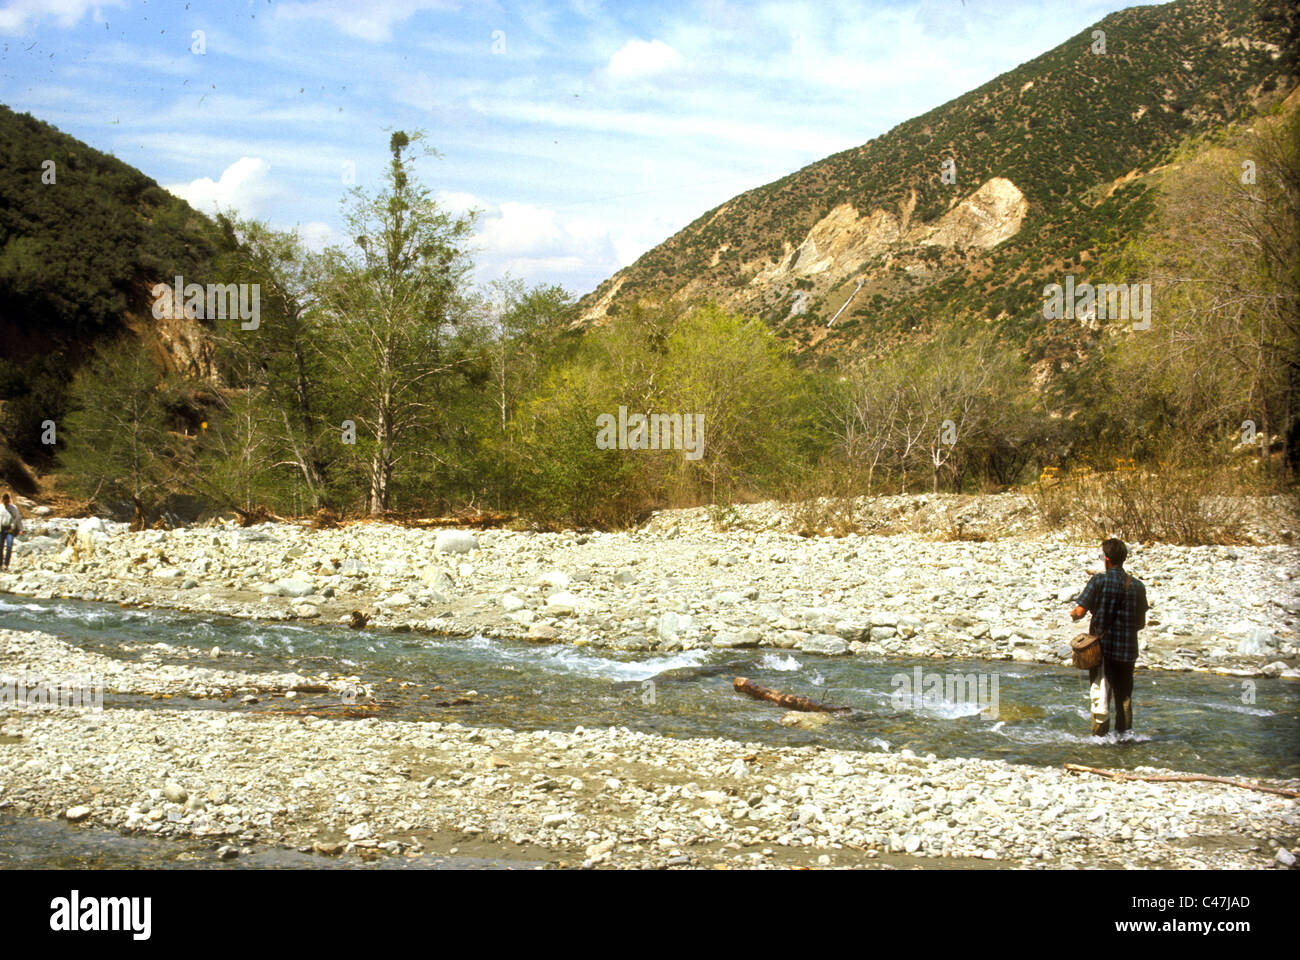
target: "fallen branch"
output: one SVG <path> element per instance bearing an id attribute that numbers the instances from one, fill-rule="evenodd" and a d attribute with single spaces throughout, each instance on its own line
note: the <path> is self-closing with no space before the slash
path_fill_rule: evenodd
<path id="1" fill-rule="evenodd" d="M 842 712 L 851 711 L 851 707 L 840 707 L 821 704 L 804 697 L 779 692 L 753 682 L 745 677 L 736 677 L 733 681 L 733 689 L 756 699 L 768 701 L 790 710 L 809 712 Z"/>
<path id="2" fill-rule="evenodd" d="M 1266 786 L 1246 781 L 1210 775 L 1193 774 L 1181 775 L 1143 775 L 1066 763 L 1064 766 L 1067 771 L 1077 773 L 1089 773 L 1116 779 L 1155 782 L 1212 782 L 1289 797 L 1300 798 L 1300 791 Z"/>

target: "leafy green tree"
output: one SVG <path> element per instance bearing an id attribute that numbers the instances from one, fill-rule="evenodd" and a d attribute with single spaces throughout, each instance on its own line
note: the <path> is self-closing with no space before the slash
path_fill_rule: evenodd
<path id="1" fill-rule="evenodd" d="M 472 228 L 473 215 L 457 217 L 440 208 L 427 189 L 412 178 L 407 149 L 423 137 L 397 131 L 390 139 L 391 161 L 383 190 L 372 196 L 355 187 L 346 217 L 354 248 L 329 251 L 321 291 L 321 347 L 339 394 L 339 409 L 358 426 L 357 453 L 366 457 L 368 511 L 376 515 L 390 508 L 396 474 L 401 470 L 418 475 L 438 468 L 428 441 L 448 425 L 441 419 L 439 401 L 448 388 L 447 380 L 469 361 L 470 352 L 458 324 L 468 260 L 461 246 Z"/>
<path id="2" fill-rule="evenodd" d="M 520 405 L 550 369 L 561 360 L 562 354 L 571 348 L 576 337 L 565 329 L 574 316 L 573 296 L 559 286 L 538 284 L 532 287 L 508 275 L 491 282 L 477 304 L 483 375 L 472 417 L 476 435 L 472 460 L 481 491 L 491 496 L 498 508 L 518 497 L 522 475 L 519 432 L 515 427 Z"/>
<path id="3" fill-rule="evenodd" d="M 302 477 L 296 471 L 301 465 L 282 455 L 290 453 L 283 445 L 282 425 L 276 420 L 277 408 L 266 397 L 264 387 L 250 387 L 242 390 L 223 392 L 219 395 L 217 415 L 204 431 L 185 475 L 185 487 L 212 504 L 234 511 L 245 519 L 256 517 L 262 507 L 281 507 L 289 502 L 289 492 Z M 317 509 L 321 501 L 313 497 L 310 504 Z M 310 494 L 319 494 L 319 489 L 308 488 Z"/>
<path id="4" fill-rule="evenodd" d="M 326 366 L 320 350 L 318 293 L 321 283 L 319 259 L 305 249 L 296 231 L 274 231 L 262 223 L 219 217 L 224 243 L 215 268 L 224 282 L 257 285 L 260 313 L 255 327 L 246 330 L 242 318 L 235 316 L 215 321 L 219 368 L 226 383 L 266 409 L 257 412 L 246 409 L 245 398 L 232 398 L 226 405 L 236 419 L 232 430 L 211 430 L 207 437 L 220 445 L 214 456 L 223 457 L 234 435 L 242 438 L 237 445 L 241 453 L 231 463 L 244 464 L 251 474 L 240 481 L 223 470 L 203 469 L 203 477 L 223 476 L 237 487 L 260 486 L 252 476 L 266 474 L 271 464 L 283 463 L 298 474 L 311 510 L 319 509 L 327 498 L 331 463 L 339 454 L 332 424 L 326 422 L 330 400 Z M 259 437 L 246 433 L 254 427 L 265 435 Z"/>
<path id="5" fill-rule="evenodd" d="M 44 442 L 45 431 L 43 425 L 48 419 L 60 424 L 68 408 L 68 388 L 71 377 L 66 360 L 61 354 L 51 353 L 29 360 L 25 365 L 0 359 L 0 401 L 4 402 L 0 416 L 0 436 L 13 451 L 30 463 L 48 466 L 62 443 L 56 429 L 56 444 L 52 447 Z"/>
<path id="6" fill-rule="evenodd" d="M 1127 323 L 1113 325 L 1106 351 L 1116 398 L 1129 407 L 1115 412 L 1134 448 L 1157 452 L 1169 447 L 1201 446 L 1206 437 L 1240 436 L 1245 420 L 1255 423 L 1261 457 L 1266 457 L 1275 432 L 1284 436 L 1300 412 L 1300 231 L 1300 111 L 1258 119 L 1250 129 L 1229 131 L 1211 141 L 1193 141 L 1165 174 L 1151 232 L 1130 243 L 1114 261 L 1114 270 L 1153 286 L 1150 330 L 1132 331 Z"/>
<path id="7" fill-rule="evenodd" d="M 691 479 L 710 503 L 717 503 L 719 494 L 729 501 L 737 491 L 773 485 L 799 457 L 813 429 L 800 375 L 769 329 L 757 319 L 732 314 L 714 305 L 705 305 L 678 317 L 664 346 L 662 412 L 687 416 L 703 415 L 704 430 L 702 456 L 694 461 L 678 453 L 660 459 L 679 479 Z"/>
<path id="8" fill-rule="evenodd" d="M 75 408 L 66 418 L 65 434 L 67 446 L 59 458 L 76 491 L 99 503 L 128 502 L 133 506 L 133 523 L 139 528 L 151 517 L 175 480 L 175 465 L 180 456 L 175 435 L 168 429 L 162 367 L 132 339 L 124 339 L 98 353 L 77 375 L 70 392 Z"/>

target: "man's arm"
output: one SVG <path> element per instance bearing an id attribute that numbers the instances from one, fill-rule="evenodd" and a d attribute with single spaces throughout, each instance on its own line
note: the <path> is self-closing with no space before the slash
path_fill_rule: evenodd
<path id="1" fill-rule="evenodd" d="M 1077 621 L 1090 611 L 1095 609 L 1097 600 L 1096 594 L 1099 590 L 1099 579 L 1103 576 L 1099 574 L 1090 578 L 1084 589 L 1077 599 L 1075 608 L 1071 611 L 1071 619 Z"/>

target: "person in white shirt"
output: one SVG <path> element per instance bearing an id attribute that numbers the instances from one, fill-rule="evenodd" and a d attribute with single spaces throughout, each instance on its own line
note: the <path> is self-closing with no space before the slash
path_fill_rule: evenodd
<path id="1" fill-rule="evenodd" d="M 14 538 L 22 533 L 23 521 L 22 515 L 16 504 L 12 502 L 9 494 L 5 493 L 0 499 L 0 569 L 9 569 Z"/>

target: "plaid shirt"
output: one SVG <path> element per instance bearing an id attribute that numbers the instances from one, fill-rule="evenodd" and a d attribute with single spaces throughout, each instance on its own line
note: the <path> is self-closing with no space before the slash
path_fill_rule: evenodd
<path id="1" fill-rule="evenodd" d="M 1146 624 L 1146 613 L 1149 608 L 1143 583 L 1135 577 L 1130 581 L 1127 597 L 1123 597 L 1127 575 L 1121 567 L 1112 567 L 1105 572 L 1092 576 L 1076 603 L 1092 613 L 1089 630 L 1093 634 L 1098 633 L 1111 615 L 1111 611 L 1115 610 L 1113 623 L 1101 640 L 1103 657 L 1109 660 L 1128 663 L 1136 661 L 1138 654 L 1138 633 Z"/>

